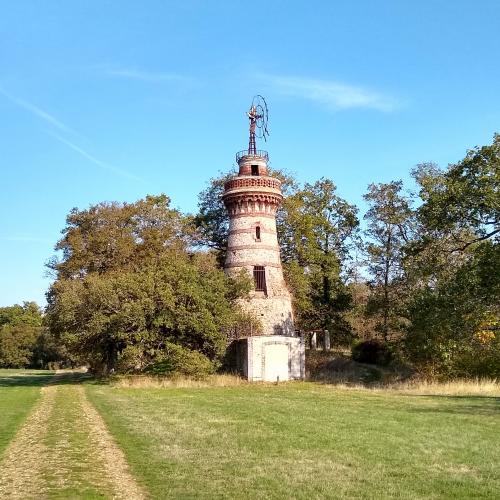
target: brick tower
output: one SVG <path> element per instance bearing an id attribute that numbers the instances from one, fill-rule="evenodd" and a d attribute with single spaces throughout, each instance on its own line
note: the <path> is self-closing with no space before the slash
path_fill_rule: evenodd
<path id="1" fill-rule="evenodd" d="M 268 175 L 268 152 L 256 150 L 255 141 L 255 129 L 260 126 L 265 127 L 261 120 L 267 115 L 267 107 L 253 105 L 247 114 L 250 120 L 250 137 L 248 150 L 239 152 L 236 157 L 239 168 L 239 174 L 226 183 L 223 200 L 230 217 L 229 233 L 225 271 L 229 273 L 238 273 L 244 269 L 254 278 L 254 288 L 247 298 L 241 300 L 242 308 L 251 313 L 260 321 L 263 330 L 257 335 L 252 335 L 238 340 L 236 349 L 239 369 L 251 380 L 288 380 L 294 378 L 304 378 L 304 346 L 300 338 L 295 335 L 291 297 L 283 277 L 276 227 L 276 211 L 283 199 L 280 181 Z"/>

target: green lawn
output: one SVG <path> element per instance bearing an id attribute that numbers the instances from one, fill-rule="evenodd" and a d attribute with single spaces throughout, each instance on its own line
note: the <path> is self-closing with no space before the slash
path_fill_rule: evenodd
<path id="1" fill-rule="evenodd" d="M 0 456 L 11 439 L 15 434 L 17 430 L 22 423 L 40 395 L 40 387 L 45 384 L 54 372 L 37 370 L 4 370 L 0 369 Z"/>
<path id="2" fill-rule="evenodd" d="M 500 398 L 401 395 L 394 392 L 356 391 L 309 383 L 296 383 L 277 386 L 252 385 L 222 388 L 151 389 L 88 385 L 88 396 L 103 416 L 118 443 L 124 450 L 134 473 L 155 498 L 419 498 L 497 498 L 500 490 Z"/>

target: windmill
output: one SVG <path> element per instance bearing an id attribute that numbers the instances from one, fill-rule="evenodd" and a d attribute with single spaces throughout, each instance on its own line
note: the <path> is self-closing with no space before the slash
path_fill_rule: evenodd
<path id="1" fill-rule="evenodd" d="M 256 142 L 256 137 L 263 138 L 266 142 L 269 135 L 268 126 L 268 109 L 267 104 L 263 96 L 257 95 L 253 98 L 250 110 L 246 113 L 250 121 L 250 127 L 248 155 L 257 155 Z"/>

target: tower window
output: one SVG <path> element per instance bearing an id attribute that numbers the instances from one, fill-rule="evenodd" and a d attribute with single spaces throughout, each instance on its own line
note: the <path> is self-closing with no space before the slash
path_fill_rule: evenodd
<path id="1" fill-rule="evenodd" d="M 255 231 L 255 237 L 257 241 L 260 241 L 261 237 L 261 230 L 260 226 L 256 226 Z"/>
<path id="2" fill-rule="evenodd" d="M 257 165 L 251 165 L 251 175 L 254 176 L 259 176 L 259 166 Z"/>
<path id="3" fill-rule="evenodd" d="M 262 291 L 266 293 L 267 292 L 266 283 L 265 270 L 264 266 L 254 266 L 253 270 L 255 289 L 257 291 Z"/>

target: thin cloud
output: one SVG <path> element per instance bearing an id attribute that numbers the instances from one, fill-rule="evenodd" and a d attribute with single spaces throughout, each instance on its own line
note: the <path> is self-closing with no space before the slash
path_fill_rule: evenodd
<path id="1" fill-rule="evenodd" d="M 275 90 L 282 94 L 301 98 L 323 104 L 331 109 L 336 110 L 359 108 L 374 109 L 379 111 L 388 112 L 393 111 L 400 106 L 396 99 L 371 90 L 363 87 L 351 85 L 330 80 L 325 80 L 305 78 L 289 76 L 261 75 L 261 79 L 272 86 Z"/>
<path id="2" fill-rule="evenodd" d="M 82 156 L 98 166 L 103 169 L 110 171 L 127 178 L 142 182 L 144 181 L 143 179 L 122 169 L 100 160 L 78 146 L 73 143 L 54 133 L 48 131 L 49 135 L 50 135 L 63 144 L 64 144 Z"/>
<path id="3" fill-rule="evenodd" d="M 184 76 L 173 73 L 156 72 L 152 72 L 134 69 L 113 69 L 109 68 L 105 70 L 106 75 L 113 77 L 136 80 L 153 83 L 170 82 L 191 82 L 191 79 Z"/>
<path id="4" fill-rule="evenodd" d="M 80 135 L 66 125 L 51 114 L 35 105 L 27 101 L 14 96 L 5 91 L 1 86 L 0 88 L 0 93 L 9 100 L 18 106 L 28 111 L 32 114 L 43 120 L 58 129 L 64 132 L 78 136 Z"/>

